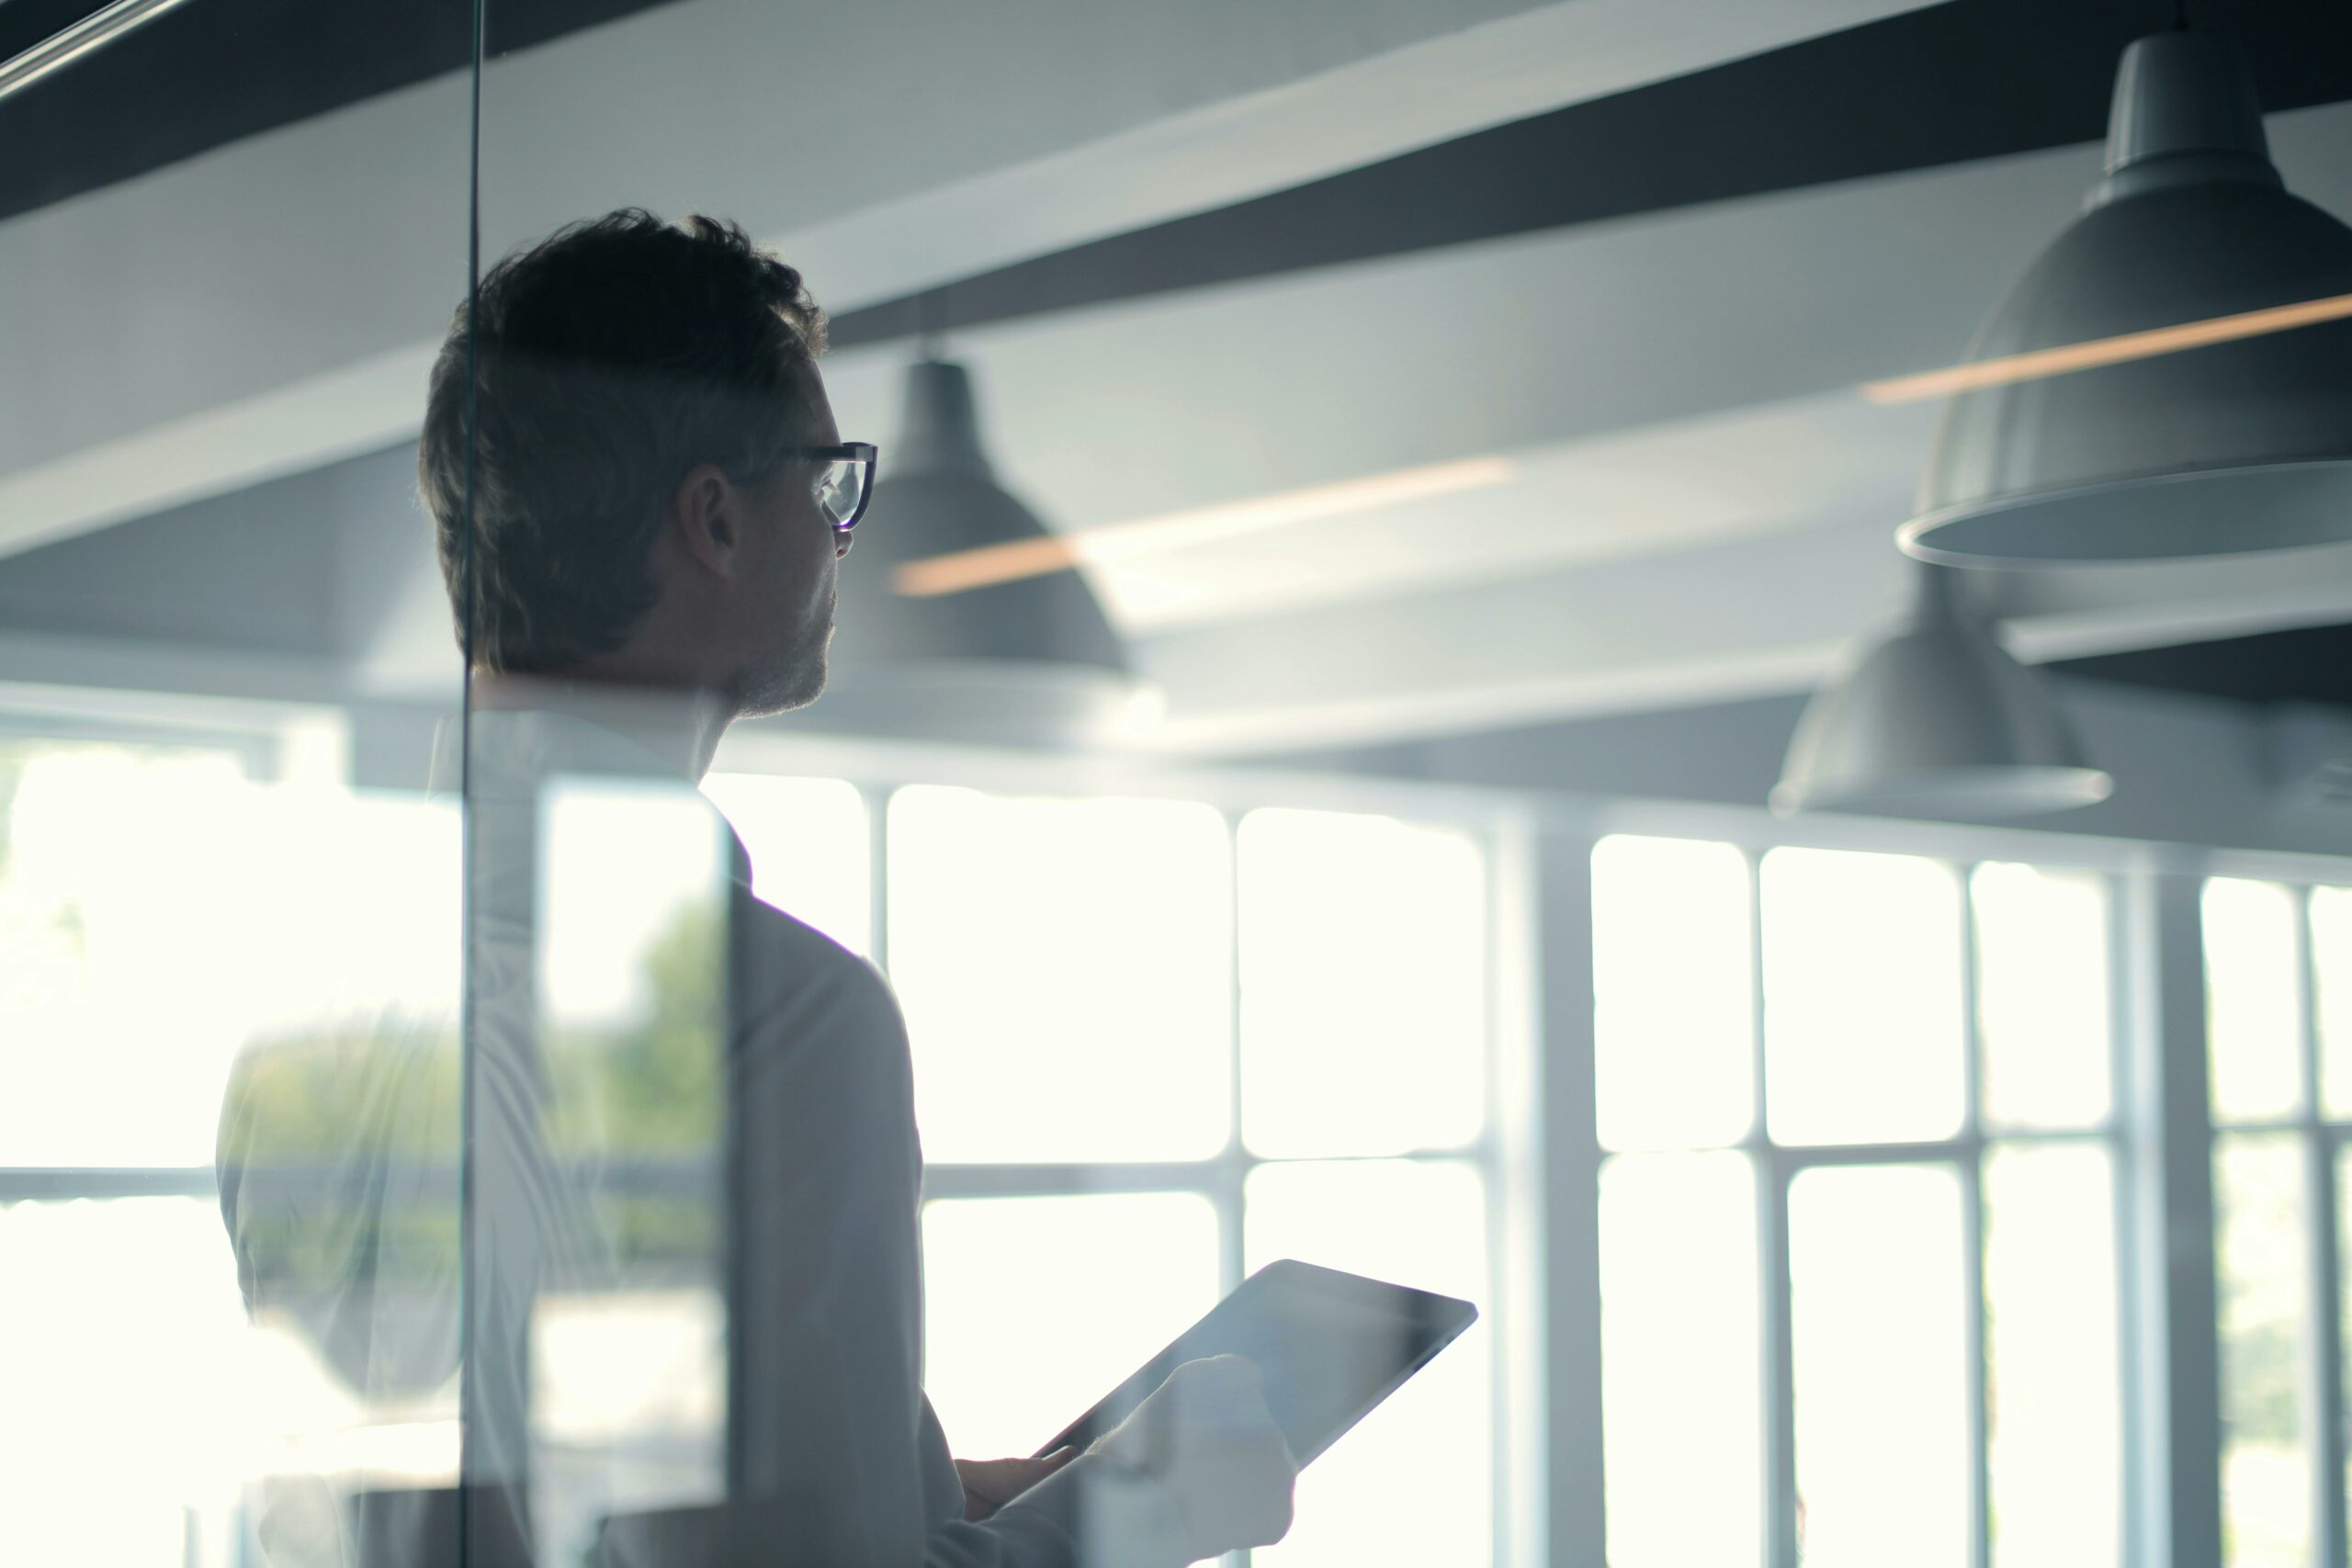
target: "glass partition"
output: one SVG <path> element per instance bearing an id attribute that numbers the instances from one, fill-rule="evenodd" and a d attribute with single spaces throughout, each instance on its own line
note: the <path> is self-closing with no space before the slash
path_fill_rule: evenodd
<path id="1" fill-rule="evenodd" d="M 460 1451 L 460 815 L 455 784 L 432 784 L 435 728 L 458 712 L 463 670 L 413 473 L 427 364 L 467 290 L 470 6 L 427 0 L 387 8 L 32 4 L 0 14 L 0 1561 L 216 1567 L 383 1562 L 386 1522 L 405 1510 L 413 1540 L 454 1562 Z"/>

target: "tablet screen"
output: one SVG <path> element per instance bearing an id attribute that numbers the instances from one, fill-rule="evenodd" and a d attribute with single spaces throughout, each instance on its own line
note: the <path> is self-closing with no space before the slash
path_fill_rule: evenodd
<path id="1" fill-rule="evenodd" d="M 1285 1258 L 1261 1269 L 1167 1348 L 1038 1451 L 1042 1456 L 1066 1445 L 1083 1447 L 1111 1430 L 1184 1361 L 1222 1354 L 1239 1355 L 1255 1363 L 1263 1376 L 1268 1408 L 1303 1468 L 1464 1330 L 1477 1315 L 1472 1303 Z"/>

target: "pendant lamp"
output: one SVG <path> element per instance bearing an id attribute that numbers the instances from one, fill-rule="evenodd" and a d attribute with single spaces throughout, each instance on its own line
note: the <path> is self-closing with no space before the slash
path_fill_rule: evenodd
<path id="1" fill-rule="evenodd" d="M 2109 776 L 2090 763 L 2045 682 L 2002 649 L 1987 625 L 1959 600 L 1956 574 L 1942 567 L 1920 566 L 1916 600 L 1905 618 L 1868 644 L 1849 669 L 1815 696 L 1799 721 L 1771 806 L 1781 815 L 1816 809 L 1975 818 L 2038 814 L 2096 803 L 2112 792 Z"/>
<path id="2" fill-rule="evenodd" d="M 820 726 L 896 735 L 1033 745 L 1083 745 L 1113 737 L 1136 710 L 1138 692 L 1125 649 L 1081 573 L 1069 569 L 929 597 L 903 594 L 893 583 L 899 566 L 982 547 L 1048 537 L 1037 515 L 997 482 L 982 447 L 971 378 L 963 366 L 926 355 L 907 370 L 901 420 L 894 439 L 882 447 L 876 488 L 840 575 L 840 602 L 827 692 L 809 716 Z"/>
<path id="3" fill-rule="evenodd" d="M 2183 30 L 2141 39 L 2126 49 L 2114 89 L 2104 175 L 2089 193 L 2084 213 L 2041 254 L 1986 320 L 1968 355 L 1979 379 L 1949 401 L 1903 547 L 1915 557 L 1949 565 L 2032 568 L 2265 551 L 2352 540 L 2352 228 L 2282 188 L 2244 56 L 2222 37 Z M 2316 323 L 2275 330 L 2281 320 L 2313 318 Z M 2335 301 L 2290 317 L 2282 308 Z M 2037 363 L 2010 357 L 2056 350 Z"/>

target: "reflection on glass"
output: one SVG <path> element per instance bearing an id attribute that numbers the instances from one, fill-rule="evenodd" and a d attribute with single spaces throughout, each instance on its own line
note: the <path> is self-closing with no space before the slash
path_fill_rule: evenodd
<path id="1" fill-rule="evenodd" d="M 1715 1153 L 1622 1156 L 1604 1165 L 1600 1184 L 1603 1393 L 1608 1559 L 1617 1568 L 1674 1568 L 1701 1563 L 1734 1568 L 1758 1562 L 1763 1537 L 1763 1460 L 1755 1194 L 1752 1169 L 1744 1155 Z"/>
<path id="2" fill-rule="evenodd" d="M 1957 1172 L 1947 1166 L 1810 1168 L 1794 1177 L 1789 1197 L 1797 1473 L 1804 1562 L 1811 1568 L 1879 1568 L 1898 1562 L 1922 1568 L 1962 1568 L 1970 1555 L 1969 1433 L 1962 1196 Z"/>
<path id="3" fill-rule="evenodd" d="M 1477 1139 L 1486 1121 L 1485 890 L 1479 851 L 1464 834 L 1369 816 L 1268 808 L 1245 817 L 1238 834 L 1245 1141 L 1257 1153 L 1287 1157 L 1391 1154 L 1463 1146 Z"/>
<path id="4" fill-rule="evenodd" d="M 2285 887 L 2271 883 L 2216 878 L 2206 883 L 2201 901 L 2206 972 L 2211 1103 L 2216 1121 L 2241 1122 L 2290 1115 L 2301 1103 L 2299 976 L 2296 971 L 2294 896 Z"/>
<path id="5" fill-rule="evenodd" d="M 934 1201 L 924 1207 L 922 1228 L 925 1283 L 924 1385 L 959 1456 L 980 1458 L 1029 1455 L 1192 1325 L 1218 1299 L 1218 1224 L 1208 1201 L 1185 1192 L 1134 1194 Z"/>
<path id="6" fill-rule="evenodd" d="M 1299 1479 L 1293 1531 L 1280 1543 L 1250 1554 L 1261 1568 L 1354 1568 L 1370 1562 L 1484 1562 L 1491 1558 L 1493 1469 L 1488 1321 L 1482 1319 L 1319 1459 Z M 1487 1315 L 1485 1196 L 1477 1172 L 1464 1164 L 1374 1160 L 1264 1166 L 1252 1172 L 1246 1188 L 1245 1253 L 1249 1269 L 1288 1257 L 1471 1300 Z"/>
<path id="7" fill-rule="evenodd" d="M 201 1166 L 210 1163 L 214 1114 L 230 1061 L 246 1036 L 283 998 L 283 986 L 258 986 L 248 920 L 276 912 L 254 886 L 259 821 L 238 759 L 224 751 L 48 741 L 0 743 L 0 1161 L 15 1166 Z M 144 1093 L 125 1097 L 124 1084 L 141 1084 Z"/>
<path id="8" fill-rule="evenodd" d="M 751 861 L 754 894 L 857 953 L 870 952 L 872 885 L 865 805 L 856 787 L 842 780 L 714 773 L 704 779 L 702 788 L 728 818 Z"/>
<path id="9" fill-rule="evenodd" d="M 1983 1111 L 1987 1123 L 2024 1128 L 2073 1128 L 2100 1124 L 2110 1115 L 2112 1096 L 2105 885 L 2094 874 L 2051 871 L 2025 864 L 1984 863 L 1970 878 L 1975 926 Z"/>
<path id="10" fill-rule="evenodd" d="M 233 1263 L 220 1239 L 219 1213 L 209 1201 L 186 1198 L 0 1205 L 0 1562 L 14 1563 L 227 1563 L 242 1561 L 240 1507 L 246 1475 L 266 1473 L 281 1441 L 357 1425 L 353 1399 L 324 1369 L 310 1337 L 281 1315 L 264 1319 L 249 1337 Z M 405 1454 L 454 1468 L 455 1428 L 413 1433 Z"/>
<path id="11" fill-rule="evenodd" d="M 544 1561 L 570 1561 L 587 1550 L 601 1517 L 718 1496 L 723 1485 L 727 1325 L 720 1270 L 718 1173 L 725 1067 L 728 850 L 722 826 L 702 795 L 684 784 L 578 777 L 553 781 L 540 796 L 537 1023 L 549 1093 L 542 1128 L 576 1211 L 548 1223 L 562 1233 L 531 1307 L 530 1334 L 533 1506 Z M 498 958 L 494 926 L 484 953 Z"/>
<path id="12" fill-rule="evenodd" d="M 2352 887 L 2320 886 L 2311 889 L 2309 909 L 2312 965 L 2324 1111 L 2328 1118 L 2352 1118 Z"/>
<path id="13" fill-rule="evenodd" d="M 1230 842 L 1219 814 L 1201 804 L 1136 799 L 1008 799 L 957 788 L 914 786 L 899 791 L 889 802 L 888 965 L 912 1035 L 919 1127 L 933 1163 L 1188 1159 L 1215 1155 L 1228 1142 L 1230 1121 Z"/>
<path id="14" fill-rule="evenodd" d="M 1984 1164 L 1984 1264 L 1991 1546 L 1996 1568 L 2095 1568 L 2120 1561 L 2122 1505 L 2113 1170 L 2108 1149 L 2097 1145 L 1996 1145 Z"/>
<path id="15" fill-rule="evenodd" d="M 1762 862 L 1769 1126 L 1778 1142 L 1815 1144 L 1941 1138 L 1959 1131 L 1965 1105 L 1961 1034 L 1961 902 L 1957 881 L 1944 864 L 1910 856 L 1778 848 Z"/>
<path id="16" fill-rule="evenodd" d="M 542 796 L 538 957 L 541 1012 L 559 1029 L 608 1030 L 658 1001 L 658 954 L 667 947 L 691 953 L 704 971 L 693 983 L 705 996 L 694 1005 L 707 1030 L 716 1021 L 721 970 L 709 966 L 721 918 L 714 894 L 726 884 L 727 867 L 718 824 L 698 795 L 684 788 L 574 780 L 557 781 Z"/>
<path id="17" fill-rule="evenodd" d="M 2312 1478 L 2301 1416 L 2301 1328 L 2308 1275 L 2303 1234 L 2302 1152 L 2290 1134 L 2246 1135 L 2218 1138 L 2214 1157 L 2222 1400 L 2224 1561 L 2235 1568 L 2301 1568 L 2308 1561 Z"/>
<path id="18" fill-rule="evenodd" d="M 1597 1114 L 1600 1141 L 1608 1148 L 1700 1147 L 1736 1142 L 1754 1120 L 1752 1049 L 1753 968 L 1748 866 L 1745 855 L 1729 844 L 1612 835 L 1596 845 L 1592 863 Z"/>

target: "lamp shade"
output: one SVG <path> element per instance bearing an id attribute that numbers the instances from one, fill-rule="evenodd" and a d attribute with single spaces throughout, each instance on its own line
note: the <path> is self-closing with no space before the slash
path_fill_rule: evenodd
<path id="1" fill-rule="evenodd" d="M 2096 803 L 2112 792 L 2109 776 L 2091 764 L 2045 682 L 2003 650 L 1985 624 L 1957 604 L 1947 570 L 1923 567 L 1917 602 L 1908 618 L 1868 644 L 1850 668 L 1815 696 L 1799 721 L 1771 806 L 1782 815 L 1813 809 L 1979 818 L 2037 814 Z"/>
<path id="2" fill-rule="evenodd" d="M 1112 732 L 1134 708 L 1137 691 L 1125 649 L 1081 573 L 1069 569 L 926 597 L 905 594 L 893 583 L 899 567 L 978 548 L 1046 538 L 1048 531 L 1033 512 L 997 482 L 981 446 L 971 378 L 963 366 L 927 358 L 908 368 L 900 428 L 882 452 L 876 489 L 842 571 L 827 692 L 810 716 L 822 726 L 958 739 L 1046 744 L 1091 741 Z"/>
<path id="3" fill-rule="evenodd" d="M 2064 355 L 1957 393 L 1948 404 L 1903 547 L 1916 557 L 1951 565 L 2032 567 L 2266 551 L 2352 539 L 2352 321 L 2345 313 L 2286 330 L 2236 333 L 2224 319 L 2352 295 L 2352 229 L 2286 191 L 2271 161 L 2249 73 L 2236 47 L 2211 34 L 2179 31 L 2138 39 L 2124 53 L 2111 107 L 2106 168 L 2083 213 L 2029 268 L 1984 324 L 1968 355 L 1973 364 L 2204 323 L 2216 340 L 2181 348 L 2188 333 L 2143 343 L 2135 356 L 2067 368 L 2101 356 Z"/>

